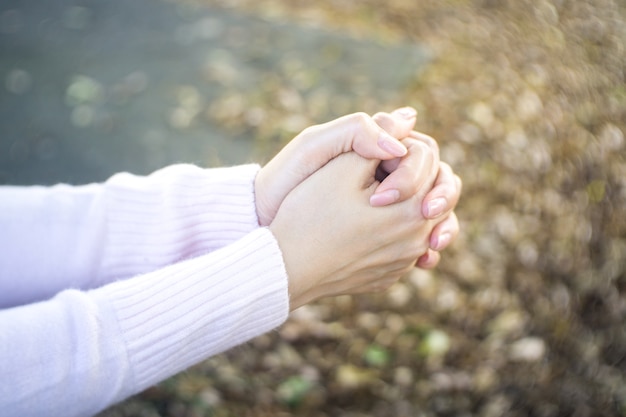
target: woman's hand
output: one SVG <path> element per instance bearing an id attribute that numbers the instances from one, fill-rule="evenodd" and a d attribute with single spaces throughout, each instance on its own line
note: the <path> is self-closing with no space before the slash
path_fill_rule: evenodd
<path id="1" fill-rule="evenodd" d="M 364 159 L 352 152 L 338 156 L 305 180 L 285 198 L 269 228 L 275 236 L 282 251 L 289 278 L 290 304 L 293 309 L 319 298 L 342 294 L 353 294 L 386 289 L 415 265 L 416 259 L 429 250 L 431 230 L 439 223 L 424 218 L 421 212 L 422 200 L 437 180 L 440 165 L 437 154 L 424 142 L 409 138 L 406 143 L 409 152 L 407 156 L 413 169 L 409 173 L 414 181 L 422 185 L 419 191 L 402 202 L 383 207 L 372 207 L 369 201 L 379 184 L 375 177 L 379 161 Z"/>
<path id="2" fill-rule="evenodd" d="M 376 158 L 382 160 L 378 170 L 378 177 L 382 182 L 370 199 L 371 206 L 383 206 L 403 201 L 416 193 L 420 184 L 416 183 L 411 174 L 412 159 L 405 156 L 406 150 L 395 138 L 409 137 L 423 142 L 439 153 L 435 140 L 413 130 L 416 113 L 414 109 L 407 107 L 388 113 L 380 112 L 371 117 L 363 113 L 352 114 L 327 123 L 306 129 L 282 149 L 258 174 L 255 183 L 257 212 L 260 225 L 266 226 L 270 224 L 282 202 L 291 190 L 338 155 L 353 150 L 364 158 Z M 453 242 L 459 231 L 458 221 L 453 211 L 461 193 L 461 182 L 446 163 L 440 163 L 439 172 L 435 185 L 427 195 L 422 205 L 422 213 L 425 218 L 441 221 L 430 238 L 431 246 L 417 261 L 417 267 L 428 269 L 434 268 L 440 260 L 440 251 Z"/>
<path id="3" fill-rule="evenodd" d="M 372 117 L 364 113 L 356 113 L 342 117 L 327 123 L 307 128 L 286 145 L 257 175 L 255 183 L 257 213 L 261 227 L 270 224 L 284 199 L 291 190 L 338 155 L 354 150 L 358 154 L 366 159 L 393 160 L 403 156 L 408 152 L 397 138 L 403 138 L 409 135 L 414 126 L 416 111 L 410 108 L 397 109 L 392 114 L 380 113 Z M 387 130 L 393 133 L 393 136 L 377 124 L 377 120 L 383 122 Z"/>
<path id="4" fill-rule="evenodd" d="M 416 266 L 425 269 L 432 269 L 440 262 L 440 251 L 444 249 L 455 240 L 459 232 L 459 223 L 456 215 L 453 211 L 458 202 L 462 188 L 462 181 L 445 162 L 440 162 L 438 175 L 434 186 L 426 195 L 421 208 L 424 218 L 439 221 L 437 227 L 433 229 L 430 239 L 430 248 L 418 259 Z M 382 206 L 401 201 L 418 192 L 422 185 L 413 178 L 414 162 L 408 155 L 404 157 L 384 161 L 378 166 L 377 178 L 383 182 L 377 187 L 376 192 L 369 201 L 373 206 Z M 413 140 L 421 141 L 429 147 L 438 156 L 439 152 L 438 145 L 434 139 L 424 134 L 413 131 L 403 143 Z M 388 120 L 386 126 L 391 126 Z"/>
<path id="5" fill-rule="evenodd" d="M 441 257 L 440 252 L 452 243 L 458 235 L 460 228 L 459 222 L 454 210 L 458 202 L 462 188 L 462 180 L 452 170 L 450 166 L 444 162 L 440 162 L 440 169 L 434 186 L 427 194 L 422 203 L 422 214 L 427 218 L 438 223 L 432 232 L 429 240 L 430 244 L 429 250 L 418 259 L 416 266 L 423 269 L 431 269 L 437 266 Z"/>

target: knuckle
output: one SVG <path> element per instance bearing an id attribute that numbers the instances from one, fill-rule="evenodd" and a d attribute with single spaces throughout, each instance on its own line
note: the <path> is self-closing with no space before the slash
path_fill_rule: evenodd
<path id="1" fill-rule="evenodd" d="M 434 149 L 439 149 L 438 144 L 436 140 L 432 137 L 426 134 L 419 132 L 418 132 L 413 136 L 417 139 L 422 142 L 426 144 L 430 147 Z"/>
<path id="2" fill-rule="evenodd" d="M 462 185 L 462 181 L 460 177 L 454 173 L 453 169 L 448 163 L 441 161 L 440 164 L 440 171 L 444 180 L 456 189 L 456 192 L 460 192 Z"/>
<path id="3" fill-rule="evenodd" d="M 462 191 L 463 186 L 463 182 L 461 178 L 457 175 L 455 173 L 454 177 L 457 184 L 457 186 L 459 193 Z"/>
<path id="4" fill-rule="evenodd" d="M 420 142 L 427 146 L 433 153 L 436 157 L 438 160 L 439 156 L 439 146 L 436 140 L 433 138 L 427 135 L 421 133 L 417 133 L 413 135 L 413 137 L 417 142 Z"/>
<path id="5" fill-rule="evenodd" d="M 372 117 L 372 119 L 378 122 L 380 118 L 381 119 L 385 119 L 390 116 L 388 115 L 390 114 L 383 112 L 376 112 Z"/>
<path id="6" fill-rule="evenodd" d="M 415 141 L 415 143 L 411 146 L 414 147 L 416 151 L 421 153 L 423 155 L 429 159 L 433 161 L 436 159 L 436 151 L 426 143 L 425 143 L 421 141 Z"/>
<path id="7" fill-rule="evenodd" d="M 448 204 L 455 203 L 457 194 L 458 194 L 456 186 L 454 184 L 446 183 L 436 184 L 437 193 L 443 197 L 448 201 Z"/>
<path id="8" fill-rule="evenodd" d="M 452 229 L 454 234 L 456 235 L 458 234 L 460 229 L 460 224 L 457 216 L 453 211 L 450 215 L 451 230 Z"/>
<path id="9" fill-rule="evenodd" d="M 440 167 L 441 171 L 452 176 L 454 175 L 454 173 L 450 165 L 447 163 L 443 161 L 440 162 Z"/>
<path id="10" fill-rule="evenodd" d="M 424 152 L 429 151 L 427 152 L 432 152 L 432 148 L 426 143 L 422 141 L 418 140 L 414 140 L 413 142 L 412 140 L 412 147 L 414 147 Z"/>
<path id="11" fill-rule="evenodd" d="M 367 113 L 363 112 L 357 112 L 355 113 L 354 113 L 349 116 L 349 120 L 353 123 L 356 128 L 358 128 L 362 129 L 370 125 L 372 120 L 370 116 Z"/>
<path id="12" fill-rule="evenodd" d="M 374 114 L 371 119 L 381 128 L 389 133 L 393 133 L 394 121 L 389 113 L 379 112 Z"/>
<path id="13" fill-rule="evenodd" d="M 315 137 L 319 132 L 321 128 L 322 130 L 322 125 L 317 124 L 319 125 L 312 125 L 305 128 L 297 135 L 295 139 L 300 139 L 304 142 L 308 142 L 309 137 Z"/>
<path id="14" fill-rule="evenodd" d="M 439 148 L 437 141 L 433 138 L 425 134 L 423 139 L 424 141 L 430 148 L 438 150 Z"/>

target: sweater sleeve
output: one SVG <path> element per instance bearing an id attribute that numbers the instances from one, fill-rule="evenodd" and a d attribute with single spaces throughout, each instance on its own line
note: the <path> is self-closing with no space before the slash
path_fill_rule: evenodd
<path id="1" fill-rule="evenodd" d="M 284 322 L 288 314 L 287 278 L 280 250 L 271 232 L 265 228 L 259 228 L 233 243 L 213 252 L 145 274 L 112 283 L 90 291 L 65 290 L 50 300 L 0 311 L 0 366 L 3 381 L 0 385 L 0 403 L 4 414 L 22 417 L 48 415 L 89 416 L 174 374 L 208 357 L 270 330 Z"/>
<path id="2" fill-rule="evenodd" d="M 192 165 L 180 164 L 167 167 L 148 176 L 137 176 L 126 173 L 117 174 L 104 183 L 73 187 L 65 185 L 50 187 L 0 187 L 0 246 L 4 249 L 0 255 L 0 308 L 44 300 L 67 288 L 86 289 L 99 287 L 115 280 L 149 272 L 173 263 L 213 251 L 237 240 L 258 227 L 254 196 L 254 180 L 259 168 L 257 164 L 225 168 L 203 169 Z"/>

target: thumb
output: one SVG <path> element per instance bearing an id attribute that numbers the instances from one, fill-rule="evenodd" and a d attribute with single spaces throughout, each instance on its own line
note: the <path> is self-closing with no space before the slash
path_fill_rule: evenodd
<path id="1" fill-rule="evenodd" d="M 379 125 L 374 118 L 364 113 L 354 113 L 314 127 L 309 131 L 303 132 L 303 136 L 313 136 L 316 144 L 315 151 L 310 156 L 324 163 L 343 153 L 354 151 L 363 158 L 371 159 L 387 160 L 404 156 L 407 152 L 406 147 L 394 136 Z M 404 129 L 399 122 L 398 116 L 380 112 L 377 117 L 391 131 L 409 134 L 411 129 Z"/>
<path id="2" fill-rule="evenodd" d="M 363 158 L 376 161 L 397 159 L 407 154 L 407 149 L 401 142 L 387 132 L 365 113 L 354 113 L 323 124 L 310 127 L 306 129 L 284 147 L 258 174 L 255 183 L 260 224 L 265 225 L 271 222 L 281 203 L 288 193 L 304 180 L 338 156 L 347 152 L 354 151 Z M 402 133 L 406 126 L 415 124 L 408 119 L 402 120 L 399 114 L 378 113 L 377 119 L 390 130 Z"/>

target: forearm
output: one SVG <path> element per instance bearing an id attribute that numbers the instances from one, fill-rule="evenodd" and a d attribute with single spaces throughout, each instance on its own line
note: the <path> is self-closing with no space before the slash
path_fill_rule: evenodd
<path id="1" fill-rule="evenodd" d="M 104 282 L 140 274 L 186 259 L 202 255 L 223 247 L 239 239 L 258 227 L 254 196 L 254 179 L 259 168 L 256 164 L 227 168 L 202 169 L 194 165 L 172 165 L 145 177 L 126 174 L 118 174 L 105 183 L 107 238 L 101 273 Z"/>
<path id="2" fill-rule="evenodd" d="M 230 245 L 214 252 L 127 280 L 117 282 L 89 292 L 65 291 L 48 301 L 0 312 L 0 367 L 4 383 L 0 384 L 0 403 L 7 414 L 24 416 L 55 415 L 91 415 L 120 400 L 144 389 L 206 358 L 275 328 L 286 319 L 288 312 L 287 279 L 280 251 L 272 234 L 266 229 L 259 229 Z"/>
<path id="3" fill-rule="evenodd" d="M 87 288 L 94 285 L 99 273 L 105 238 L 105 205 L 101 185 L 93 184 L 79 187 L 60 185 L 52 187 L 0 187 L 0 246 L 2 250 L 0 257 L 0 308 L 8 307 L 48 298 L 63 288 Z"/>
<path id="4" fill-rule="evenodd" d="M 0 307 L 12 306 L 45 299 L 66 288 L 90 289 L 120 279 L 151 271 L 184 259 L 204 254 L 233 242 L 258 227 L 254 198 L 254 178 L 259 168 L 255 165 L 213 169 L 203 169 L 190 165 L 174 165 L 144 177 L 127 174 L 117 174 L 103 184 L 73 187 L 63 185 L 52 187 L 0 187 L 0 246 L 4 247 L 0 260 Z"/>

